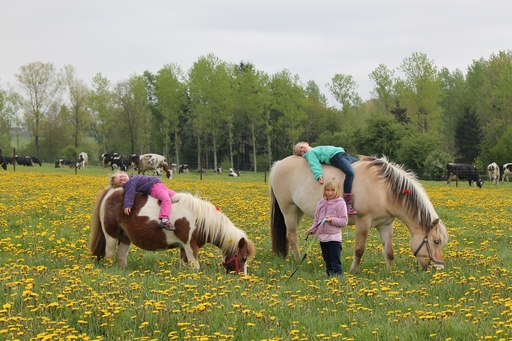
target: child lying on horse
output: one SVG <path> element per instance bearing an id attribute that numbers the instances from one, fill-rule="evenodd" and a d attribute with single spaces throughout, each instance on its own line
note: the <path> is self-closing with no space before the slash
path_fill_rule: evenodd
<path id="1" fill-rule="evenodd" d="M 349 215 L 354 215 L 358 213 L 352 206 L 352 185 L 354 177 L 354 172 L 351 163 L 358 161 L 359 160 L 347 154 L 343 148 L 332 146 L 318 146 L 313 148 L 306 142 L 300 142 L 295 145 L 293 150 L 294 154 L 306 158 L 311 168 L 315 178 L 320 184 L 324 183 L 322 168 L 321 164 L 333 165 L 345 173 L 345 179 L 343 185 L 344 192 L 343 197 L 346 203 L 347 211 Z"/>
<path id="2" fill-rule="evenodd" d="M 176 194 L 176 192 L 166 187 L 158 176 L 148 176 L 138 175 L 130 176 L 124 172 L 118 172 L 111 175 L 110 180 L 110 185 L 113 187 L 123 187 L 125 191 L 123 208 L 126 215 L 130 214 L 134 203 L 135 193 L 137 192 L 152 196 L 160 200 L 161 202 L 159 217 L 161 220 L 160 227 L 167 230 L 173 231 L 176 229 L 169 219 L 171 208 L 171 197 Z"/>

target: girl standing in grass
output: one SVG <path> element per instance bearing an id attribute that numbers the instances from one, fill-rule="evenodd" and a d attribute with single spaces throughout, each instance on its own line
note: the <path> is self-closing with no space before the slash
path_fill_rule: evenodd
<path id="1" fill-rule="evenodd" d="M 313 225 L 306 232 L 306 234 L 314 234 L 318 233 L 318 237 L 322 252 L 322 256 L 325 262 L 326 270 L 328 277 L 337 276 L 343 276 L 341 261 L 342 239 L 342 227 L 347 226 L 348 222 L 347 208 L 345 202 L 341 197 L 339 181 L 335 176 L 324 183 L 324 189 L 323 198 L 317 203 Z M 320 223 L 325 217 L 325 221 L 322 225 Z"/>

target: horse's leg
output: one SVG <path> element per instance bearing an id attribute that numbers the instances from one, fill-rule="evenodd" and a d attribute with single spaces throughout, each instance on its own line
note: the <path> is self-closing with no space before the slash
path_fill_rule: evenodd
<path id="1" fill-rule="evenodd" d="M 282 211 L 284 216 L 287 233 L 287 238 L 289 242 L 290 248 L 295 259 L 300 259 L 299 240 L 297 228 L 302 220 L 304 213 L 298 209 L 295 205 L 291 205 Z"/>
<path id="2" fill-rule="evenodd" d="M 105 249 L 105 258 L 110 259 L 115 259 L 116 252 L 118 241 L 118 240 L 105 233 L 105 240 L 106 244 Z"/>
<path id="3" fill-rule="evenodd" d="M 199 248 L 197 244 L 192 241 L 191 241 L 189 245 L 184 245 L 181 249 L 181 260 L 186 263 L 188 262 L 191 266 L 197 270 L 199 270 L 200 267 L 198 259 L 198 254 Z"/>
<path id="4" fill-rule="evenodd" d="M 127 266 L 127 258 L 129 250 L 130 250 L 131 244 L 130 242 L 126 243 L 127 242 L 123 241 L 119 243 L 117 250 L 117 261 L 120 266 L 125 267 Z"/>
<path id="5" fill-rule="evenodd" d="M 350 268 L 350 273 L 358 273 L 360 270 L 360 265 L 361 259 L 364 253 L 366 243 L 370 227 L 371 221 L 371 217 L 357 217 L 356 220 L 355 237 L 354 258 L 352 264 Z"/>
<path id="6" fill-rule="evenodd" d="M 394 260 L 393 236 L 394 230 L 394 221 L 389 224 L 383 225 L 377 228 L 379 232 L 381 241 L 382 243 L 383 251 L 384 259 L 385 257 L 387 267 L 390 268 L 392 267 Z"/>

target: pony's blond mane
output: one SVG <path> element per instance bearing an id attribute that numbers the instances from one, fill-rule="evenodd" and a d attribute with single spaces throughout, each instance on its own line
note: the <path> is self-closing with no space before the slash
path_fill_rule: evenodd
<path id="1" fill-rule="evenodd" d="M 389 161 L 387 157 L 377 158 L 364 156 L 359 158 L 362 161 L 369 161 L 368 168 L 377 167 L 379 176 L 385 180 L 390 189 L 393 202 L 401 202 L 405 204 L 406 211 L 410 214 L 418 217 L 419 224 L 426 233 L 430 232 L 434 220 L 439 218 L 424 188 L 419 182 L 415 173 L 404 168 L 404 166 Z M 444 224 L 440 224 L 440 233 L 442 240 L 447 239 L 447 233 Z"/>
<path id="2" fill-rule="evenodd" d="M 195 224 L 207 242 L 214 244 L 224 251 L 233 253 L 236 249 L 238 245 L 238 241 L 242 238 L 248 239 L 246 233 L 235 226 L 226 215 L 217 209 L 214 205 L 198 196 L 183 192 L 175 194 L 172 198 L 173 202 L 177 202 L 188 209 L 193 212 L 196 217 Z"/>

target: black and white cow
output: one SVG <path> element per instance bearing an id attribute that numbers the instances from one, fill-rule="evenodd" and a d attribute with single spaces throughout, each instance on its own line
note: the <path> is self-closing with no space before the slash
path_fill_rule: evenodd
<path id="1" fill-rule="evenodd" d="M 77 168 L 80 169 L 80 168 L 85 169 L 88 164 L 88 154 L 85 152 L 81 152 L 78 157 L 78 159 Z"/>
<path id="2" fill-rule="evenodd" d="M 503 169 L 502 182 L 506 181 L 505 180 L 506 178 L 507 182 L 509 182 L 508 178 L 512 172 L 512 163 L 507 163 L 503 165 Z"/>
<path id="3" fill-rule="evenodd" d="M 500 169 L 498 165 L 494 162 L 487 166 L 487 169 L 490 182 L 495 185 L 499 184 L 500 176 Z"/>
<path id="4" fill-rule="evenodd" d="M 59 159 L 55 161 L 55 168 L 61 168 L 65 167 L 74 168 L 78 165 L 76 163 L 74 160 L 66 159 Z"/>
<path id="5" fill-rule="evenodd" d="M 189 172 L 189 168 L 188 164 L 181 164 L 179 167 L 179 174 L 188 174 Z"/>
<path id="6" fill-rule="evenodd" d="M 134 171 L 138 171 L 140 156 L 139 154 L 132 154 L 130 159 L 131 161 L 131 169 Z"/>
<path id="7" fill-rule="evenodd" d="M 447 172 L 447 185 L 450 185 L 450 182 L 456 180 L 468 180 L 469 186 L 471 187 L 473 182 L 476 182 L 477 187 L 482 188 L 483 182 L 477 169 L 475 165 L 469 164 L 448 163 L 446 166 Z"/>
<path id="8" fill-rule="evenodd" d="M 33 164 L 39 164 L 39 166 L 42 166 L 42 162 L 40 160 L 38 156 L 33 156 L 31 157 Z"/>
<path id="9" fill-rule="evenodd" d="M 151 154 L 143 154 L 139 156 L 139 163 L 138 174 L 145 174 L 146 171 L 153 170 L 157 176 L 161 176 L 162 169 L 165 172 L 168 179 L 172 179 L 172 172 L 169 167 L 165 157 L 159 154 L 155 154 L 149 153 Z"/>
<path id="10" fill-rule="evenodd" d="M 109 166 L 113 165 L 111 164 L 114 157 L 118 157 L 120 156 L 119 154 L 114 152 L 115 153 L 103 153 L 101 156 L 101 160 L 102 168 L 104 169 L 108 166 Z"/>
<path id="11" fill-rule="evenodd" d="M 230 167 L 229 172 L 229 176 L 235 177 L 239 177 L 240 173 L 239 172 L 235 172 L 232 167 L 231 169 Z"/>
<path id="12" fill-rule="evenodd" d="M 27 166 L 34 166 L 34 163 L 31 157 L 27 156 L 16 156 L 15 160 L 18 165 Z"/>

